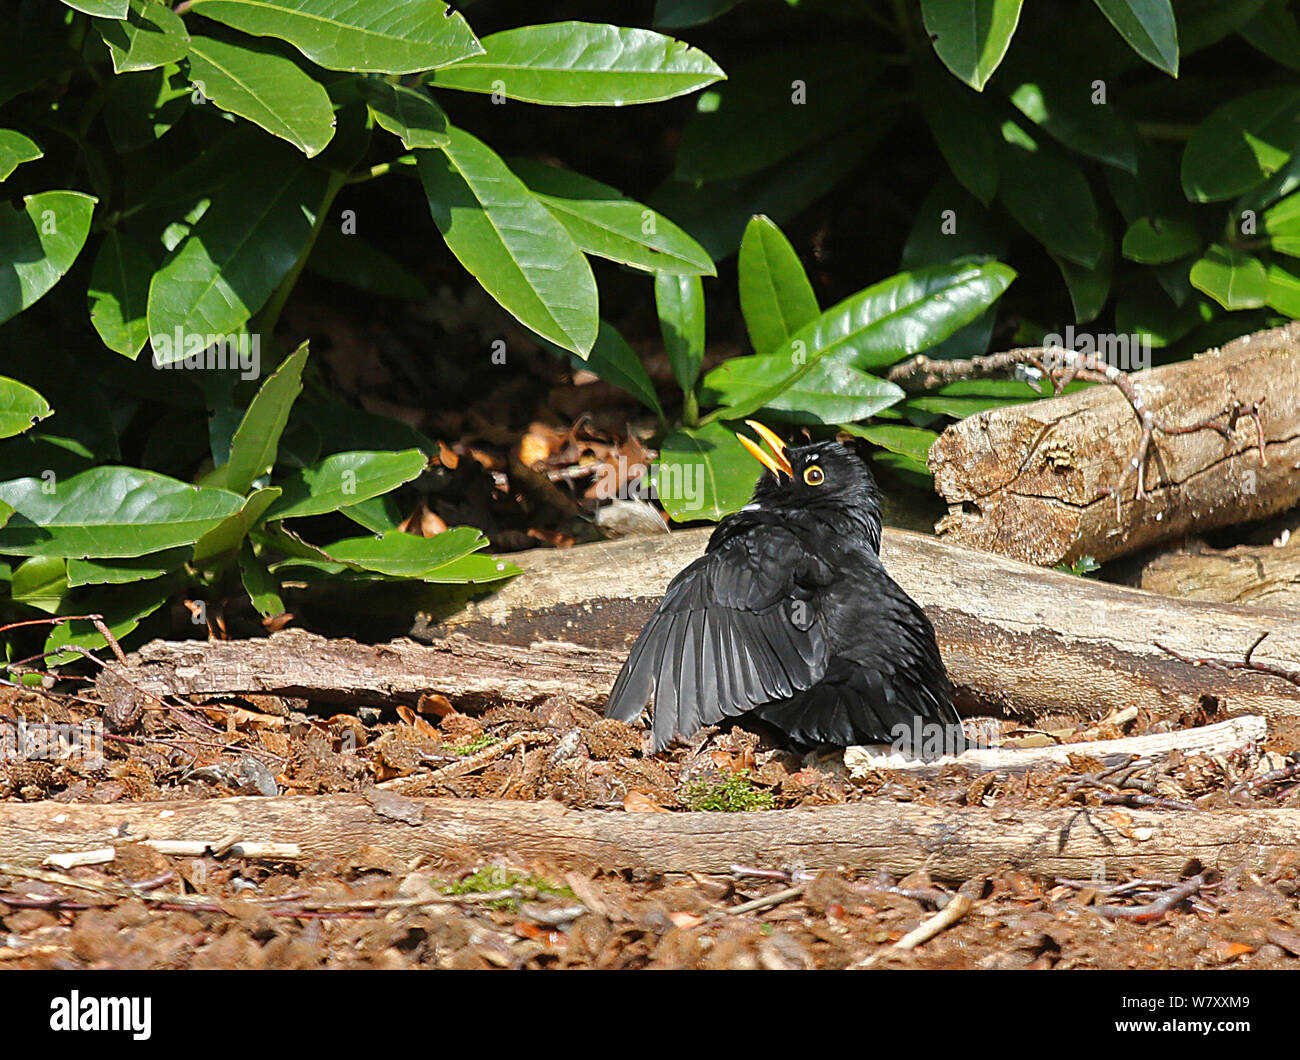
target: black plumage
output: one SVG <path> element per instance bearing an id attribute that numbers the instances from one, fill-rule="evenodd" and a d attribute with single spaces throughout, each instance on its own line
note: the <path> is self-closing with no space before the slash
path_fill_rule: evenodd
<path id="1" fill-rule="evenodd" d="M 741 438 L 769 469 L 756 486 L 751 504 L 720 521 L 703 555 L 677 575 L 634 646 L 607 701 L 606 716 L 632 722 L 653 701 L 653 746 L 660 751 L 676 737 L 689 738 L 701 727 L 749 713 L 783 731 L 798 745 L 892 743 L 918 751 L 961 744 L 960 722 L 951 702 L 948 678 L 928 619 L 918 605 L 889 577 L 878 556 L 881 534 L 879 494 L 869 469 L 853 451 L 834 441 L 788 449 L 762 425 L 751 424 L 772 446 L 775 458 Z"/>

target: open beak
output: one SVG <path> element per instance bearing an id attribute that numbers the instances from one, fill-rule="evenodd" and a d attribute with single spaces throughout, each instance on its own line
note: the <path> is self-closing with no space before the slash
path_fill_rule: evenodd
<path id="1" fill-rule="evenodd" d="M 793 478 L 793 469 L 787 457 L 785 444 L 772 430 L 754 420 L 744 421 L 772 450 L 771 455 L 750 439 L 738 433 L 737 438 L 755 458 L 779 478 L 782 475 Z"/>

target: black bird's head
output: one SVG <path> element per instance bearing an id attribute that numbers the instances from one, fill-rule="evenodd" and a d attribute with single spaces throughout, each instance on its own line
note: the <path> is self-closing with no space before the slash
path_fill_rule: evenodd
<path id="1" fill-rule="evenodd" d="M 803 512 L 813 512 L 846 533 L 864 533 L 873 551 L 879 551 L 881 531 L 880 494 L 873 476 L 865 462 L 849 447 L 835 441 L 816 442 L 805 446 L 787 447 L 773 431 L 752 419 L 745 423 L 769 445 L 770 453 L 748 438 L 738 434 L 738 439 L 767 469 L 756 485 L 749 510 L 760 509 L 796 519 Z"/>

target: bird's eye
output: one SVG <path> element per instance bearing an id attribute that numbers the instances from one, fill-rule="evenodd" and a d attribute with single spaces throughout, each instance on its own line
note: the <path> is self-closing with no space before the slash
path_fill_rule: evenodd
<path id="1" fill-rule="evenodd" d="M 819 465 L 811 465 L 804 470 L 803 477 L 805 483 L 811 486 L 817 486 L 822 484 L 825 480 L 825 476 Z"/>

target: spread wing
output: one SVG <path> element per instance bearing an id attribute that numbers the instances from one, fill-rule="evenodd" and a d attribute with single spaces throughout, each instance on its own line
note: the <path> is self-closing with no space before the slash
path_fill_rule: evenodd
<path id="1" fill-rule="evenodd" d="M 677 733 L 687 738 L 701 728 L 810 688 L 825 674 L 829 654 L 824 619 L 817 605 L 817 591 L 830 582 L 832 573 L 787 530 L 771 524 L 759 524 L 726 539 L 677 575 L 635 644 L 608 699 L 605 716 L 625 721 L 633 721 L 653 698 L 653 734 L 655 751 L 664 748 Z"/>

